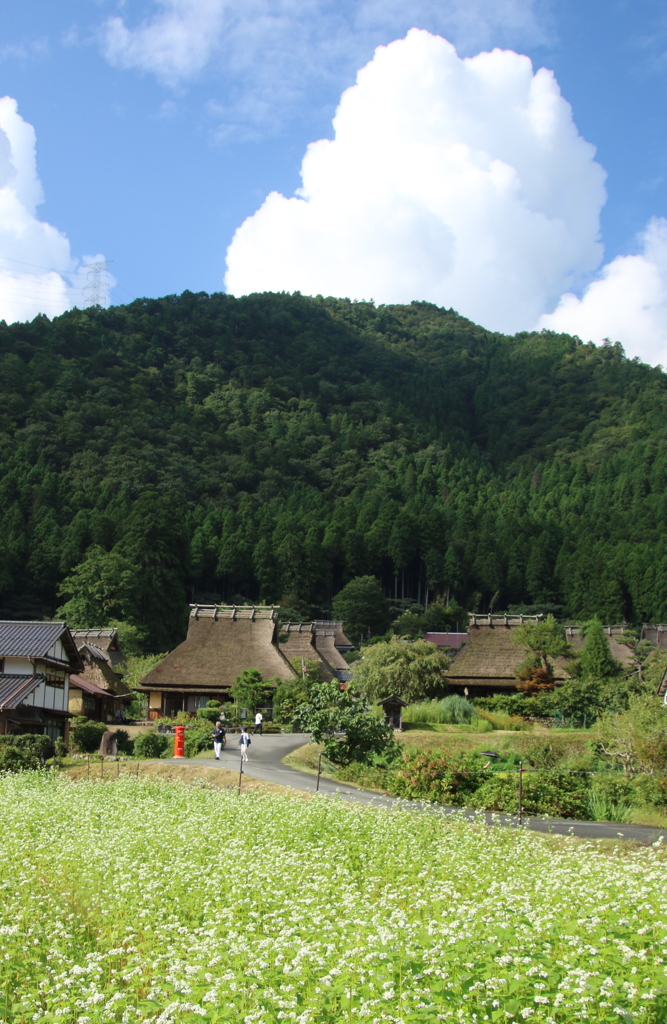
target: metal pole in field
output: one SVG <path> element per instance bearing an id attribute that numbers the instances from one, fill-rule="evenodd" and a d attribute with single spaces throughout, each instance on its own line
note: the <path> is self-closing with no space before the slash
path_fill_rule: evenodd
<path id="1" fill-rule="evenodd" d="M 320 791 L 319 790 L 321 771 L 322 752 L 320 752 L 318 759 L 317 784 L 316 782 L 316 792 Z"/>
<path id="2" fill-rule="evenodd" d="M 88 755 L 87 764 L 87 777 L 89 781 L 90 779 L 90 755 Z"/>
<path id="3" fill-rule="evenodd" d="M 103 779 L 104 777 L 104 759 L 102 756 L 100 774 L 100 778 Z"/>
<path id="4" fill-rule="evenodd" d="M 518 810 L 519 826 L 522 822 L 523 804 L 523 786 L 522 781 L 523 769 L 523 765 L 522 761 L 519 761 L 519 780 L 518 803 Z"/>
<path id="5" fill-rule="evenodd" d="M 120 759 L 118 759 L 117 762 L 117 777 L 121 776 L 120 775 Z"/>
<path id="6" fill-rule="evenodd" d="M 238 794 L 240 797 L 241 789 L 241 784 L 243 772 L 243 746 L 241 746 L 240 764 L 239 773 L 238 790 Z"/>

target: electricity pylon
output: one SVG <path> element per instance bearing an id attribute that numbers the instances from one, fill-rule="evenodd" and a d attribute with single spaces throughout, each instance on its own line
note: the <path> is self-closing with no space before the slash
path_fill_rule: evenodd
<path id="1" fill-rule="evenodd" d="M 102 298 L 107 299 L 108 282 L 106 277 L 107 273 L 107 268 L 113 261 L 109 260 L 103 261 L 100 260 L 92 263 L 83 265 L 84 269 L 88 270 L 87 278 L 89 283 L 83 288 L 84 304 L 84 308 L 102 305 Z"/>

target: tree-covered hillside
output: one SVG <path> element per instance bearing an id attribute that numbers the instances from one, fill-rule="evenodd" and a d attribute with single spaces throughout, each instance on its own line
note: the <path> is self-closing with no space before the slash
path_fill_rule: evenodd
<path id="1" fill-rule="evenodd" d="M 323 613 L 342 584 L 356 575 L 377 574 L 387 593 L 424 602 L 426 589 L 482 610 L 524 603 L 561 605 L 566 615 L 635 620 L 667 618 L 667 445 L 667 379 L 662 371 L 626 359 L 618 345 L 599 348 L 556 334 L 500 336 L 426 303 L 376 308 L 369 304 L 269 294 L 241 298 L 187 294 L 102 310 L 72 311 L 54 320 L 0 326 L 0 617 L 47 615 L 77 593 L 92 595 L 100 618 L 121 618 L 146 625 L 152 647 L 172 647 L 182 626 L 182 609 L 190 597 L 278 600 L 291 594 Z"/>

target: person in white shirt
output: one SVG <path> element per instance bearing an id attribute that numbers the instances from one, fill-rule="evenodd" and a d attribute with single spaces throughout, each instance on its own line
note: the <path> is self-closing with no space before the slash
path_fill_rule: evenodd
<path id="1" fill-rule="evenodd" d="M 262 713 L 258 711 L 255 715 L 255 724 L 253 732 L 253 735 L 259 732 L 260 735 L 262 735 L 262 728 L 263 718 Z"/>

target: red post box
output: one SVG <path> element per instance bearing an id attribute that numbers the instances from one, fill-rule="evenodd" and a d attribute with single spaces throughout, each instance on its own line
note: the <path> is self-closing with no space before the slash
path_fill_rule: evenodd
<path id="1" fill-rule="evenodd" d="M 181 758 L 185 756 L 184 747 L 184 740 L 185 726 L 174 726 L 174 758 Z"/>

